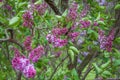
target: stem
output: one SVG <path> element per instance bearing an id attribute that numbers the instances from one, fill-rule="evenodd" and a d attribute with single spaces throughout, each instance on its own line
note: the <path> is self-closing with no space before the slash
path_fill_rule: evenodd
<path id="1" fill-rule="evenodd" d="M 54 70 L 52 74 L 53 75 L 51 75 L 49 80 L 53 80 L 52 79 L 58 68 L 68 57 L 68 54 L 66 57 L 61 60 L 61 61 Z"/>
<path id="2" fill-rule="evenodd" d="M 78 68 L 78 73 L 80 77 L 81 75 L 81 74 L 84 69 L 87 65 L 93 58 L 97 56 L 97 52 L 95 50 L 95 53 L 92 49 L 91 51 L 93 51 L 89 53 L 82 62 L 80 66 Z"/>
<path id="3" fill-rule="evenodd" d="M 21 80 L 22 73 L 20 71 L 17 76 L 17 79 L 15 80 Z"/>
<path id="4" fill-rule="evenodd" d="M 55 4 L 52 0 L 45 0 L 46 4 L 47 2 L 48 4 L 52 9 L 55 13 L 57 15 L 61 15 L 61 13 Z"/>

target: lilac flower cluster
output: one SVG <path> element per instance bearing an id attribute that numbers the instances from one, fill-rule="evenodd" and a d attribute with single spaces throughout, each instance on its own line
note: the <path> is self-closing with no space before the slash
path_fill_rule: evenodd
<path id="1" fill-rule="evenodd" d="M 53 43 L 54 47 L 62 47 L 66 45 L 67 43 L 67 39 L 64 39 L 56 38 L 54 42 Z"/>
<path id="2" fill-rule="evenodd" d="M 13 59 L 12 60 L 12 67 L 16 70 L 17 70 L 21 72 L 25 74 L 23 75 L 28 78 L 33 78 L 36 74 L 36 70 L 35 70 L 33 65 L 32 64 L 32 69 L 28 71 L 24 71 L 29 67 L 26 67 L 30 65 L 30 60 L 25 57 L 24 55 L 20 55 L 19 51 L 16 49 L 14 49 L 15 55 Z M 29 72 L 30 72 L 30 73 L 29 74 Z M 27 75 L 28 76 L 26 76 L 26 75 Z"/>
<path id="3" fill-rule="evenodd" d="M 67 44 L 67 40 L 65 39 L 61 39 L 57 37 L 55 36 L 57 35 L 49 34 L 48 34 L 46 38 L 47 39 L 49 43 L 53 44 L 54 47 L 62 47 L 66 45 Z"/>
<path id="4" fill-rule="evenodd" d="M 74 33 L 70 33 L 69 32 L 68 37 L 71 38 L 71 41 L 74 42 L 76 38 L 79 34 L 79 32 L 72 32 Z"/>
<path id="5" fill-rule="evenodd" d="M 36 4 L 35 7 L 36 11 L 40 14 L 38 15 L 43 15 L 48 7 L 47 3 L 43 2 L 42 4 Z"/>
<path id="6" fill-rule="evenodd" d="M 80 16 L 80 18 L 85 17 L 87 14 L 90 7 L 88 4 L 86 7 L 85 5 L 85 8 L 81 11 Z"/>
<path id="7" fill-rule="evenodd" d="M 76 19 L 78 14 L 77 15 L 77 10 L 78 4 L 74 3 L 73 3 L 71 8 L 70 8 L 68 12 L 68 16 L 67 16 L 69 20 L 75 20 Z"/>
<path id="8" fill-rule="evenodd" d="M 43 53 L 44 55 L 44 48 L 42 46 L 38 46 L 37 48 L 32 49 L 31 46 L 31 37 L 30 36 L 26 37 L 26 40 L 24 42 L 24 46 L 25 48 L 29 53 L 28 59 L 26 56 L 20 54 L 19 50 L 15 48 L 13 48 L 14 50 L 14 54 L 15 54 L 13 59 L 12 60 L 12 65 L 14 69 L 19 71 L 23 73 L 26 78 L 31 78 L 35 77 L 36 73 L 36 71 L 33 64 L 34 63 L 38 61 L 42 55 Z M 32 63 L 30 63 L 30 61 L 31 59 Z"/>
<path id="9" fill-rule="evenodd" d="M 33 12 L 27 11 L 23 14 L 22 18 L 23 16 L 23 26 L 30 28 L 32 28 L 33 24 L 34 25 L 32 13 Z"/>
<path id="10" fill-rule="evenodd" d="M 71 28 L 71 30 L 75 30 L 79 24 L 79 22 L 74 22 Z"/>
<path id="11" fill-rule="evenodd" d="M 67 28 L 55 28 L 52 30 L 52 34 L 54 35 L 61 36 L 59 35 L 63 35 L 69 30 Z"/>
<path id="12" fill-rule="evenodd" d="M 23 71 L 24 76 L 28 78 L 32 78 L 36 75 L 36 71 L 33 64 L 28 64 L 30 65 L 27 65 Z"/>
<path id="13" fill-rule="evenodd" d="M 0 0 L 1 3 L 3 0 Z"/>
<path id="14" fill-rule="evenodd" d="M 90 21 L 84 20 L 86 21 L 81 20 L 80 23 L 81 24 L 80 28 L 87 28 L 91 25 Z"/>
<path id="15" fill-rule="evenodd" d="M 103 6 L 107 4 L 106 0 L 95 0 L 100 4 L 98 5 Z"/>
<path id="16" fill-rule="evenodd" d="M 44 50 L 43 46 L 40 46 L 40 45 L 37 47 L 33 49 L 32 49 L 31 45 L 32 41 L 31 38 L 32 40 L 31 36 L 27 36 L 24 42 L 23 41 L 25 49 L 29 52 L 29 57 L 28 55 L 29 61 L 30 59 L 33 63 L 38 61 L 43 54 L 44 54 Z"/>
<path id="17" fill-rule="evenodd" d="M 32 50 L 31 43 L 31 36 L 27 36 L 24 42 L 24 46 L 27 51 L 31 51 Z"/>
<path id="18" fill-rule="evenodd" d="M 13 10 L 12 9 L 12 6 L 11 6 L 7 4 L 6 6 L 5 4 L 5 8 L 9 11 Z"/>
<path id="19" fill-rule="evenodd" d="M 61 39 L 60 36 L 65 35 L 65 33 L 69 30 L 66 28 L 54 28 L 52 31 L 52 33 L 47 35 L 46 38 L 51 45 L 52 43 L 54 47 L 62 47 L 66 45 L 67 43 L 67 39 Z"/>
<path id="20" fill-rule="evenodd" d="M 94 21 L 93 25 L 96 26 L 98 26 L 99 25 L 97 21 Z"/>
<path id="21" fill-rule="evenodd" d="M 29 58 L 33 63 L 38 61 L 42 55 L 43 53 L 44 55 L 44 48 L 42 46 L 38 46 L 38 47 L 32 50 L 29 54 Z"/>
<path id="22" fill-rule="evenodd" d="M 99 32 L 98 40 L 100 44 L 100 48 L 104 50 L 106 50 L 110 52 L 112 49 L 112 45 L 114 37 L 114 30 L 111 31 L 108 36 L 106 36 L 104 35 L 104 31 L 103 31 L 99 29 L 98 34 Z"/>
<path id="23" fill-rule="evenodd" d="M 22 71 L 29 63 L 30 65 L 30 63 L 29 59 L 25 58 L 21 56 L 22 57 L 14 57 L 12 60 L 12 65 L 15 70 L 19 70 Z"/>

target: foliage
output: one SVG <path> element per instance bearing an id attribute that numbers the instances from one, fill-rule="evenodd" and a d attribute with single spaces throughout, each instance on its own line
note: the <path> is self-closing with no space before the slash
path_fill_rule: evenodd
<path id="1" fill-rule="evenodd" d="M 115 20 L 114 15 L 107 13 L 107 7 L 106 2 L 108 3 L 113 1 L 105 2 L 101 2 L 93 0 L 88 0 L 87 2 L 83 2 L 79 0 L 74 0 L 76 1 L 69 0 L 69 3 L 65 3 L 68 4 L 69 8 L 64 10 L 62 15 L 56 13 L 62 13 L 56 5 L 48 3 L 52 0 L 9 0 L 8 1 L 4 0 L 0 0 L 0 57 L 0 76 L 1 74 L 0 80 L 26 80 L 27 78 L 31 80 L 75 80 L 94 80 L 95 78 L 99 78 L 103 80 L 110 78 L 120 78 L 120 71 L 119 73 L 120 65 L 120 54 L 119 49 L 120 37 L 115 37 L 115 29 L 112 29 L 113 24 L 114 26 Z M 118 2 L 114 7 L 115 11 L 120 9 L 120 5 Z M 59 10 L 55 12 L 54 8 Z M 54 2 L 57 3 L 57 1 Z"/>

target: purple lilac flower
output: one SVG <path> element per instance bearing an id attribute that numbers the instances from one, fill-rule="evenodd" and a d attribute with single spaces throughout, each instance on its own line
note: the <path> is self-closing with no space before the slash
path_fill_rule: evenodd
<path id="1" fill-rule="evenodd" d="M 58 38 L 54 40 L 56 41 L 53 42 L 53 46 L 56 47 L 62 47 L 66 45 L 67 43 L 67 39 L 62 39 Z"/>
<path id="2" fill-rule="evenodd" d="M 30 63 L 29 59 L 21 57 L 14 57 L 12 60 L 12 66 L 15 70 L 19 70 L 22 71 L 29 63 L 30 65 Z"/>
<path id="3" fill-rule="evenodd" d="M 47 3 L 43 2 L 44 3 L 35 5 L 35 8 L 39 14 L 39 15 L 43 15 L 45 12 L 48 6 Z"/>
<path id="4" fill-rule="evenodd" d="M 80 20 L 82 21 L 80 21 L 81 25 L 80 28 L 87 28 L 91 25 L 90 21 L 85 20 L 87 21 Z"/>
<path id="5" fill-rule="evenodd" d="M 71 28 L 71 30 L 72 30 L 76 29 L 79 24 L 79 22 L 75 22 L 75 24 L 74 22 Z"/>
<path id="6" fill-rule="evenodd" d="M 36 71 L 33 64 L 29 64 L 28 67 L 27 65 L 23 71 L 24 76 L 27 78 L 34 78 L 36 74 Z"/>
<path id="7" fill-rule="evenodd" d="M 23 26 L 27 27 L 32 28 L 33 24 L 34 24 L 33 19 L 32 12 L 28 11 L 26 11 L 23 15 Z"/>
<path id="8" fill-rule="evenodd" d="M 104 36 L 104 31 L 103 31 L 99 29 L 98 33 L 99 33 L 98 39 L 100 43 L 100 47 L 101 49 L 105 49 L 105 45 L 107 41 L 106 38 L 105 34 Z"/>
<path id="9" fill-rule="evenodd" d="M 94 21 L 93 25 L 96 26 L 100 25 L 97 23 L 99 22 Z"/>
<path id="10" fill-rule="evenodd" d="M 17 48 L 13 48 L 14 52 L 14 58 L 12 60 L 12 65 L 15 70 L 20 70 L 21 72 L 24 68 L 26 66 L 30 63 L 29 59 L 27 59 L 23 54 L 22 56 Z"/>
<path id="11" fill-rule="evenodd" d="M 72 32 L 74 33 L 69 33 L 68 36 L 70 38 L 72 42 L 74 42 L 76 38 L 79 34 L 79 32 Z"/>
<path id="12" fill-rule="evenodd" d="M 5 5 L 5 8 L 9 11 L 13 10 L 11 9 L 13 8 L 9 5 Z"/>
<path id="13" fill-rule="evenodd" d="M 69 9 L 68 14 L 68 19 L 72 20 L 72 21 L 76 19 L 78 14 L 77 15 L 77 10 L 78 4 L 74 3 L 73 3 L 71 8 Z"/>
<path id="14" fill-rule="evenodd" d="M 88 31 L 84 30 L 80 33 L 80 36 L 86 36 L 87 32 Z"/>
<path id="15" fill-rule="evenodd" d="M 87 14 L 90 7 L 88 4 L 86 7 L 85 5 L 85 8 L 81 11 L 80 16 L 80 18 L 85 17 Z"/>
<path id="16" fill-rule="evenodd" d="M 55 41 L 57 37 L 55 35 L 49 34 L 46 36 L 46 40 L 47 39 L 49 43 L 51 43 L 55 42 Z"/>
<path id="17" fill-rule="evenodd" d="M 3 0 L 0 0 L 1 3 Z"/>
<path id="18" fill-rule="evenodd" d="M 32 40 L 31 42 L 31 36 L 27 36 L 24 42 L 24 46 L 27 51 L 31 51 L 32 49 L 31 44 Z"/>
<path id="19" fill-rule="evenodd" d="M 52 34 L 58 36 L 63 35 L 69 30 L 66 28 L 55 28 L 52 30 Z"/>
<path id="20" fill-rule="evenodd" d="M 78 59 L 77 58 L 77 62 L 81 64 L 82 62 L 82 60 Z"/>
<path id="21" fill-rule="evenodd" d="M 66 45 L 67 43 L 67 39 L 61 39 L 55 36 L 56 35 L 48 34 L 46 38 L 47 39 L 49 43 L 53 44 L 54 47 L 62 47 Z"/>
<path id="22" fill-rule="evenodd" d="M 87 56 L 89 53 L 90 52 L 82 52 L 83 56 Z"/>
<path id="23" fill-rule="evenodd" d="M 29 59 L 33 62 L 37 62 L 44 53 L 44 48 L 42 46 L 38 46 L 38 47 L 32 50 L 29 54 Z"/>
<path id="24" fill-rule="evenodd" d="M 112 45 L 114 37 L 114 30 L 110 31 L 109 35 L 107 36 L 104 35 L 104 31 L 103 31 L 99 29 L 99 33 L 98 31 L 99 34 L 98 39 L 100 43 L 100 48 L 104 50 L 106 50 L 110 52 L 112 49 Z"/>

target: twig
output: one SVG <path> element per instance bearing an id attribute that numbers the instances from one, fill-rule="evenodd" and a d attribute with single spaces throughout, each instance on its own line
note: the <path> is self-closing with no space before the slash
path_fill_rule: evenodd
<path id="1" fill-rule="evenodd" d="M 56 15 L 61 15 L 61 13 L 55 4 L 52 0 L 45 0 L 46 3 L 48 3 L 48 5 L 52 8 Z"/>
<path id="2" fill-rule="evenodd" d="M 15 44 L 21 47 L 22 50 L 24 50 L 24 49 L 23 45 L 22 45 L 14 39 L 14 34 L 12 29 L 7 29 L 5 30 L 6 38 L 4 39 L 0 39 L 0 43 L 5 42 L 10 42 Z M 8 32 L 10 32 L 10 36 L 9 37 Z"/>
<path id="3" fill-rule="evenodd" d="M 21 80 L 22 73 L 20 71 L 17 76 L 17 79 L 15 80 Z"/>
<path id="4" fill-rule="evenodd" d="M 68 54 L 66 57 L 61 60 L 61 61 L 54 70 L 52 74 L 53 75 L 51 75 L 49 80 L 53 80 L 52 79 L 58 68 L 68 57 Z"/>
<path id="5" fill-rule="evenodd" d="M 91 60 L 95 57 L 96 57 L 97 51 L 93 52 L 95 51 L 91 50 L 92 52 L 89 53 L 82 62 L 80 66 L 78 68 L 78 73 L 80 77 L 81 75 L 81 74 L 84 69 Z"/>

